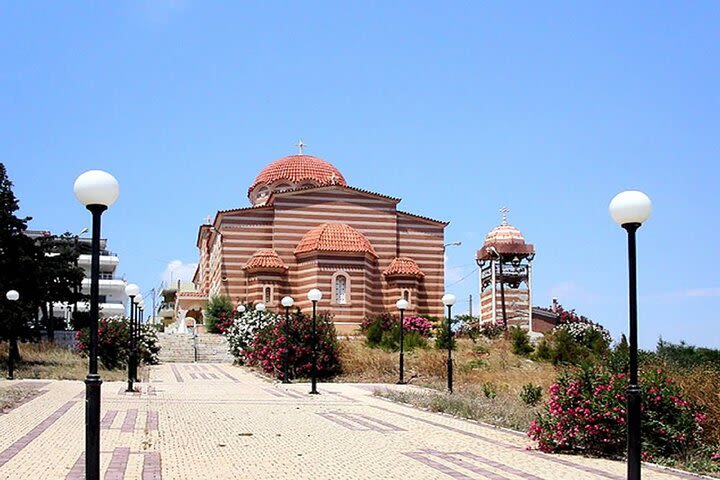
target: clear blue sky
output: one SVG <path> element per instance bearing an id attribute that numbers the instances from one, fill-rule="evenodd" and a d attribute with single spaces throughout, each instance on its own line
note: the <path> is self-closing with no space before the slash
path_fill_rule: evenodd
<path id="1" fill-rule="evenodd" d="M 509 219 L 536 247 L 535 304 L 548 305 L 551 297 L 610 328 L 614 336 L 628 329 L 625 233 L 610 220 L 606 206 L 616 193 L 629 188 L 645 190 L 654 202 L 654 214 L 639 232 L 640 342 L 651 348 L 659 338 L 720 348 L 720 290 L 717 201 L 720 149 L 720 3 L 716 2 L 212 2 L 160 0 L 118 2 L 0 2 L 0 160 L 6 164 L 24 214 L 34 216 L 31 228 L 78 232 L 90 219 L 71 193 L 75 177 L 87 169 L 100 168 L 115 174 L 121 185 L 121 199 L 104 216 L 103 233 L 122 260 L 119 271 L 146 290 L 158 285 L 170 261 L 180 260 L 177 276 L 198 259 L 194 241 L 199 223 L 216 210 L 247 206 L 246 189 L 265 164 L 295 151 L 293 144 L 302 137 L 311 153 L 336 164 L 351 185 L 400 197 L 402 209 L 449 221 L 447 241 L 463 241 L 463 247 L 448 249 L 448 289 L 464 299 L 477 292 L 474 255 L 486 232 L 499 223 L 501 205 L 511 208 Z"/>

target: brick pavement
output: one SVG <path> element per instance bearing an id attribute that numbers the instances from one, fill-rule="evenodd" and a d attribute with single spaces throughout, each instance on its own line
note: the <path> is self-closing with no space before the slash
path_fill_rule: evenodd
<path id="1" fill-rule="evenodd" d="M 489 426 L 422 411 L 373 397 L 369 385 L 319 384 L 320 396 L 310 396 L 308 384 L 283 385 L 267 381 L 240 367 L 209 364 L 170 364 L 150 368 L 149 381 L 139 384 L 140 393 L 125 393 L 123 383 L 103 383 L 101 422 L 101 469 L 105 480 L 262 479 L 551 479 L 624 479 L 625 463 L 607 460 L 544 454 L 527 448 L 527 437 Z M 82 480 L 84 471 L 84 384 L 80 381 L 37 382 L 40 394 L 0 417 L 0 479 Z M 692 478 L 701 477 L 645 466 L 643 478 L 653 480 Z"/>

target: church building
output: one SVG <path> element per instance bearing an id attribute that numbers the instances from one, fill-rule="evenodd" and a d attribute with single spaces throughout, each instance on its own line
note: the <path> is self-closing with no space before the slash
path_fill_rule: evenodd
<path id="1" fill-rule="evenodd" d="M 316 287 L 323 293 L 317 309 L 332 312 L 338 333 L 349 333 L 358 328 L 364 317 L 396 310 L 395 303 L 401 296 L 410 303 L 407 313 L 443 316 L 443 306 L 440 300 L 444 289 L 444 229 L 449 223 L 398 210 L 399 198 L 350 186 L 337 168 L 324 160 L 304 153 L 300 142 L 300 153 L 276 160 L 262 169 L 247 190 L 250 206 L 218 211 L 213 220 L 200 226 L 197 238 L 199 262 L 193 281 L 204 299 L 219 294 L 226 294 L 235 302 L 262 302 L 271 310 L 283 312 L 280 302 L 285 295 L 293 297 L 296 306 L 308 313 L 312 307 L 306 293 Z"/>

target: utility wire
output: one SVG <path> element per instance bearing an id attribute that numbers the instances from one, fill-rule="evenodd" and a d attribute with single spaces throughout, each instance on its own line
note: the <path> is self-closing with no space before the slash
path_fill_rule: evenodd
<path id="1" fill-rule="evenodd" d="M 450 287 L 462 282 L 472 275 L 478 271 L 478 267 L 475 268 L 475 269 L 460 279 L 446 286 L 449 287 Z"/>

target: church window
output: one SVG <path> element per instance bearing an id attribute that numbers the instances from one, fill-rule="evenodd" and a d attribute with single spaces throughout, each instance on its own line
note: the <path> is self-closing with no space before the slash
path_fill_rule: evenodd
<path id="1" fill-rule="evenodd" d="M 338 275 L 335 279 L 335 302 L 339 304 L 347 304 L 347 277 L 343 275 Z"/>
<path id="2" fill-rule="evenodd" d="M 271 303 L 272 301 L 272 288 L 269 286 L 265 286 L 264 289 L 264 303 L 267 305 Z"/>
<path id="3" fill-rule="evenodd" d="M 282 185 L 278 185 L 275 189 L 277 192 L 281 192 L 286 191 L 291 189 L 291 185 L 287 184 L 280 184 Z"/>
<path id="4" fill-rule="evenodd" d="M 409 289 L 403 289 L 402 292 L 402 298 L 408 302 L 408 304 L 411 304 L 411 293 Z"/>

